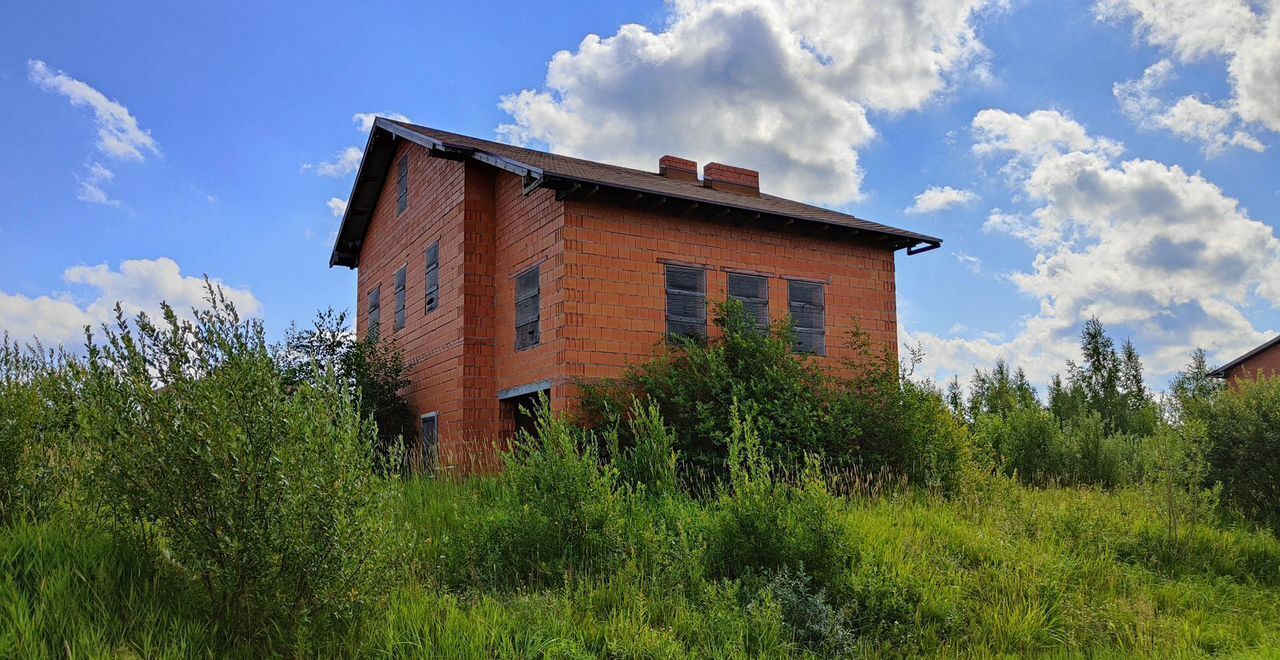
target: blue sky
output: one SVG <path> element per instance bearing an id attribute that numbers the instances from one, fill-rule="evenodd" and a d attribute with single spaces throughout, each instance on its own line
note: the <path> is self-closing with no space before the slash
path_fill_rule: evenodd
<path id="1" fill-rule="evenodd" d="M 206 273 L 229 287 L 244 307 L 262 316 L 272 334 L 326 306 L 353 306 L 355 272 L 327 267 L 337 204 L 350 192 L 353 175 L 338 156 L 365 143 L 359 113 L 398 113 L 424 125 L 652 169 L 663 152 L 759 168 L 764 188 L 946 239 L 942 250 L 897 260 L 902 341 L 924 347 L 926 372 L 944 376 L 1008 357 L 1041 382 L 1070 356 L 1081 320 L 1095 314 L 1144 353 L 1150 375 L 1161 383 L 1197 344 L 1223 360 L 1280 330 L 1280 153 L 1280 3 L 1276 0 L 1115 0 L 1058 2 L 934 0 L 900 3 L 737 0 L 678 0 L 673 2 L 383 3 L 365 10 L 346 3 L 127 3 L 6 3 L 0 12 L 8 36 L 0 44 L 0 114 L 7 125 L 0 162 L 5 194 L 0 197 L 0 325 L 16 335 L 75 343 L 80 325 L 99 322 L 117 298 L 132 310 L 153 309 L 160 298 L 188 307 L 199 300 L 199 277 Z"/>

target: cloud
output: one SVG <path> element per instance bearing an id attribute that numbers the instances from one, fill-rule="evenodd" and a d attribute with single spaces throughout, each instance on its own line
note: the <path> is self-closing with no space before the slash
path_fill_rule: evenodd
<path id="1" fill-rule="evenodd" d="M 88 173 L 82 177 L 78 176 L 77 180 L 80 186 L 77 198 L 82 201 L 112 206 L 119 206 L 121 201 L 110 198 L 101 185 L 112 181 L 115 174 L 99 163 L 95 162 L 88 166 Z"/>
<path id="2" fill-rule="evenodd" d="M 304 172 L 313 172 L 321 176 L 340 177 L 353 173 L 358 169 L 364 153 L 360 147 L 352 145 L 347 147 L 339 152 L 330 160 L 317 163 L 304 163 L 300 169 Z M 357 130 L 363 133 L 370 132 L 376 118 L 381 116 L 402 121 L 410 121 L 408 117 L 400 113 L 390 112 L 360 112 L 353 115 L 352 120 Z"/>
<path id="3" fill-rule="evenodd" d="M 395 112 L 362 112 L 353 114 L 352 120 L 357 125 L 357 130 L 363 133 L 369 133 L 372 129 L 373 124 L 376 118 L 381 117 L 409 123 L 411 120 L 406 115 Z"/>
<path id="4" fill-rule="evenodd" d="M 31 81 L 47 91 L 57 93 L 67 97 L 74 106 L 86 106 L 92 109 L 98 133 L 98 149 L 109 156 L 129 160 L 144 161 L 147 154 L 158 155 L 159 150 L 149 131 L 140 128 L 137 120 L 124 105 L 110 99 L 93 87 L 60 71 L 53 71 L 41 60 L 28 60 L 28 74 Z"/>
<path id="5" fill-rule="evenodd" d="M 956 261 L 975 274 L 981 272 L 982 268 L 982 260 L 979 258 L 962 252 L 955 253 Z"/>
<path id="6" fill-rule="evenodd" d="M 909 214 L 927 214 L 941 211 L 958 206 L 970 205 L 978 201 L 979 196 L 971 191 L 955 189 L 949 186 L 931 186 L 916 196 L 912 205 L 904 211 Z"/>
<path id="7" fill-rule="evenodd" d="M 327 205 L 331 213 L 334 217 L 342 217 L 345 213 L 347 202 L 341 198 L 333 197 L 327 201 Z"/>
<path id="8" fill-rule="evenodd" d="M 332 160 L 318 163 L 303 163 L 302 172 L 313 172 L 321 176 L 338 177 L 350 174 L 357 170 L 362 159 L 363 153 L 361 149 L 352 145 L 338 153 Z"/>
<path id="9" fill-rule="evenodd" d="M 1167 58 L 1147 68 L 1141 78 L 1113 84 L 1113 94 L 1119 102 L 1122 112 L 1139 127 L 1147 130 L 1166 129 L 1185 140 L 1200 143 L 1206 156 L 1211 157 L 1219 155 L 1229 146 L 1237 146 L 1259 152 L 1266 148 L 1255 136 L 1237 127 L 1239 122 L 1235 114 L 1228 108 L 1202 101 L 1194 96 L 1186 96 L 1170 106 L 1155 94 L 1159 88 L 1173 76 L 1173 65 Z"/>
<path id="10" fill-rule="evenodd" d="M 963 373 L 1001 357 L 1026 367 L 1032 378 L 1042 383 L 1075 354 L 1079 325 L 1090 316 L 1097 316 L 1118 336 L 1131 336 L 1143 350 L 1150 375 L 1166 376 L 1183 365 L 1190 350 L 1200 345 L 1222 360 L 1264 340 L 1269 335 L 1254 328 L 1244 311 L 1257 302 L 1280 307 L 1280 243 L 1271 227 L 1250 217 L 1235 199 L 1201 176 L 1154 160 L 1134 159 L 1118 162 L 1120 144 L 1088 135 L 1083 126 L 1055 111 L 1039 111 L 1024 115 L 985 109 L 974 118 L 973 129 L 982 153 L 1021 164 L 1007 170 L 1010 185 L 1029 208 L 1017 214 L 994 210 L 985 228 L 1021 238 L 1038 252 L 1028 269 L 1012 273 L 1008 279 L 1021 293 L 1038 302 L 1036 312 L 1020 321 L 1017 335 L 1008 340 L 949 338 L 922 332 L 906 335 L 926 348 L 929 365 L 942 371 Z"/>
<path id="11" fill-rule="evenodd" d="M 765 190 L 822 203 L 844 203 L 860 199 L 863 175 L 858 151 L 877 137 L 869 112 L 896 113 L 914 110 L 961 83 L 983 84 L 986 52 L 974 23 L 990 7 L 1004 5 L 996 0 L 921 0 L 917 2 L 819 2 L 815 0 L 671 0 L 663 28 L 655 32 L 641 25 L 625 24 L 612 36 L 587 35 L 574 51 L 560 51 L 550 60 L 544 86 L 504 96 L 500 105 L 513 120 L 498 127 L 500 138 L 516 144 L 545 143 L 552 151 L 652 170 L 663 152 L 760 169 Z"/>
<path id="12" fill-rule="evenodd" d="M 1113 22 L 1132 20 L 1136 34 L 1150 44 L 1167 49 L 1182 62 L 1192 62 L 1210 56 L 1225 59 L 1233 97 L 1229 103 L 1231 111 L 1243 121 L 1260 123 L 1273 131 L 1280 131 L 1280 1 L 1268 0 L 1099 0 L 1094 9 L 1100 19 Z"/>
<path id="13" fill-rule="evenodd" d="M 135 315 L 139 312 L 158 314 L 161 301 L 167 301 L 180 316 L 188 317 L 192 308 L 204 306 L 204 281 L 202 277 L 184 276 L 176 262 L 164 257 L 156 259 L 125 260 L 116 271 L 107 265 L 71 267 L 64 272 L 63 281 L 83 291 L 81 295 L 58 293 L 32 298 L 0 291 L 0 331 L 8 331 L 13 339 L 24 341 L 36 336 L 47 346 L 62 344 L 73 346 L 83 342 L 83 329 L 86 325 L 94 327 L 113 320 L 115 303 L 120 302 L 127 315 Z M 244 316 L 258 314 L 263 306 L 249 289 L 222 285 L 227 296 Z"/>

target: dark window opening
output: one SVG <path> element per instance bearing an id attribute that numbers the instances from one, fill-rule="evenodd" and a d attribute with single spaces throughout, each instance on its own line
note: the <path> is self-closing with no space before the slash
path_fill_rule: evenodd
<path id="1" fill-rule="evenodd" d="M 540 268 L 536 266 L 516 278 L 516 293 L 515 304 L 516 308 L 515 321 L 516 338 L 515 345 L 516 350 L 522 350 L 538 345 L 540 341 Z"/>
<path id="2" fill-rule="evenodd" d="M 501 400 L 503 430 L 508 438 L 518 438 L 527 433 L 529 437 L 536 437 L 537 431 L 538 413 L 542 411 L 541 405 L 544 398 L 549 409 L 550 403 L 550 389 L 542 389 L 531 392 L 508 397 Z"/>
<path id="3" fill-rule="evenodd" d="M 728 295 L 730 299 L 737 300 L 742 303 L 746 311 L 755 321 L 758 328 L 763 332 L 768 333 L 770 320 L 769 315 L 768 279 L 763 276 L 734 273 L 728 273 Z"/>
<path id="4" fill-rule="evenodd" d="M 430 413 L 421 416 L 422 464 L 424 470 L 433 470 L 438 466 L 439 456 L 438 418 L 436 413 Z"/>
<path id="5" fill-rule="evenodd" d="M 667 330 L 669 335 L 702 338 L 706 336 L 707 311 L 706 306 L 706 275 L 704 270 L 700 268 L 668 264 L 665 269 Z"/>
<path id="6" fill-rule="evenodd" d="M 818 355 L 825 355 L 825 307 L 824 284 L 792 280 L 789 284 L 789 306 L 796 337 L 794 347 L 796 351 Z"/>
<path id="7" fill-rule="evenodd" d="M 395 311 L 394 326 L 396 330 L 404 329 L 405 325 L 406 293 L 406 267 L 402 266 L 397 272 L 395 276 L 395 300 L 396 306 Z"/>
<path id="8" fill-rule="evenodd" d="M 397 215 L 403 212 L 407 209 L 408 203 L 408 181 L 409 161 L 408 152 L 398 161 L 396 185 L 397 205 Z"/>
<path id="9" fill-rule="evenodd" d="M 367 332 L 375 331 L 378 327 L 380 322 L 380 286 L 377 286 L 368 293 L 368 305 L 367 316 L 369 324 L 369 328 Z"/>
<path id="10" fill-rule="evenodd" d="M 438 305 L 439 275 L 439 241 L 427 248 L 425 256 L 425 308 L 427 313 L 436 309 Z"/>

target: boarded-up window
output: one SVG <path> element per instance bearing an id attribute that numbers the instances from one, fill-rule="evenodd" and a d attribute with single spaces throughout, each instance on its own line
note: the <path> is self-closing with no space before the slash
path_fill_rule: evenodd
<path id="1" fill-rule="evenodd" d="M 706 306 L 706 272 L 700 268 L 667 264 L 666 269 L 667 330 L 669 335 L 679 335 L 700 338 L 706 336 L 707 311 Z"/>
<path id="2" fill-rule="evenodd" d="M 407 152 L 399 161 L 397 167 L 396 184 L 397 206 L 397 214 L 401 213 L 406 210 L 408 203 L 408 188 L 409 157 Z"/>
<path id="3" fill-rule="evenodd" d="M 425 258 L 425 309 L 428 314 L 437 308 L 438 304 L 439 282 L 439 243 L 438 241 L 426 249 Z"/>
<path id="4" fill-rule="evenodd" d="M 515 316 L 516 334 L 515 346 L 516 350 L 522 350 L 540 344 L 540 268 L 536 266 L 516 278 L 516 312 Z"/>
<path id="5" fill-rule="evenodd" d="M 396 273 L 395 278 L 395 318 L 394 322 L 396 330 L 404 329 L 405 325 L 406 293 L 406 266 L 402 266 Z"/>
<path id="6" fill-rule="evenodd" d="M 438 417 L 434 412 L 421 416 L 421 431 L 423 454 L 423 467 L 428 470 L 434 469 L 438 463 L 439 449 L 438 426 Z"/>
<path id="7" fill-rule="evenodd" d="M 825 340 L 825 305 L 824 284 L 791 280 L 789 284 L 789 307 L 796 335 L 795 344 L 795 351 L 822 355 L 826 355 Z"/>
<path id="8" fill-rule="evenodd" d="M 728 294 L 730 299 L 737 300 L 742 303 L 748 315 L 752 317 L 761 331 L 767 332 L 769 327 L 768 284 L 768 279 L 763 276 L 734 273 L 728 273 Z"/>
<path id="9" fill-rule="evenodd" d="M 369 331 L 373 331 L 379 326 L 380 320 L 380 286 L 376 286 L 367 294 L 368 304 L 368 312 L 367 316 L 369 324 Z"/>

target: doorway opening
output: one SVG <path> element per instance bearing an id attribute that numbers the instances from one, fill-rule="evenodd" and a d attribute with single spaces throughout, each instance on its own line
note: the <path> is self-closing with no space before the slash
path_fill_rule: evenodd
<path id="1" fill-rule="evenodd" d="M 536 434 L 537 424 L 537 414 L 544 399 L 549 408 L 551 391 L 549 384 L 539 383 L 507 392 L 500 396 L 502 412 L 502 435 L 508 440 L 516 439 L 523 431 L 532 436 Z"/>

